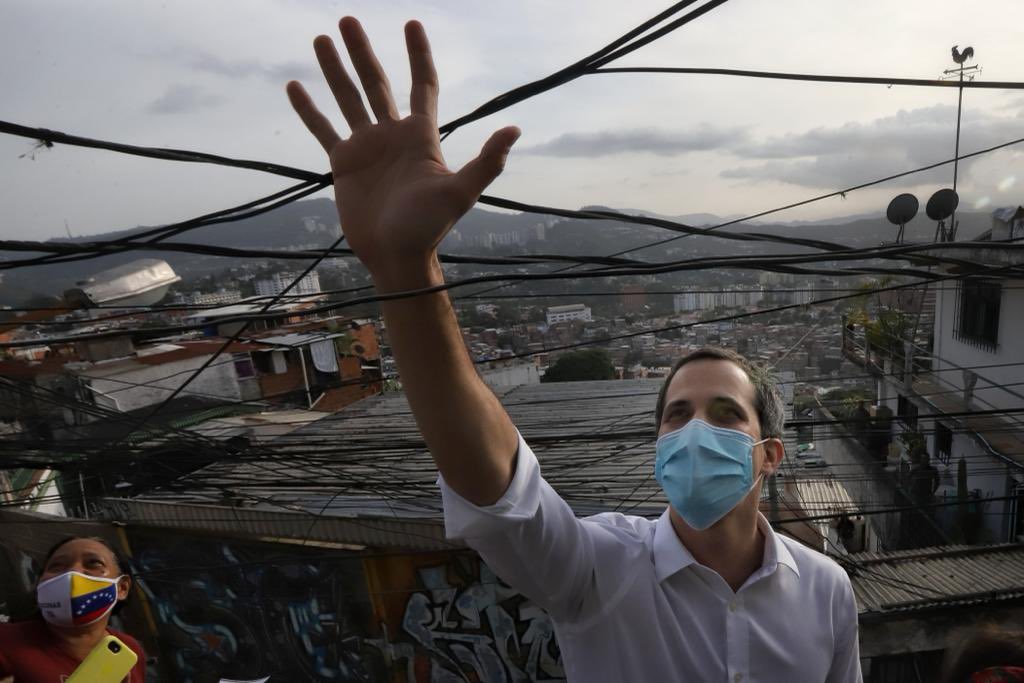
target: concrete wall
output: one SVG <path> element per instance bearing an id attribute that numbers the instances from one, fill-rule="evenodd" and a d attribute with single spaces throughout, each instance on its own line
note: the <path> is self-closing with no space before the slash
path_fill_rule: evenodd
<path id="1" fill-rule="evenodd" d="M 210 356 L 205 355 L 157 365 L 136 363 L 120 368 L 105 369 L 102 365 L 92 367 L 81 374 L 94 391 L 97 404 L 124 412 L 157 404 L 167 398 L 171 392 L 185 382 Z M 243 400 L 234 366 L 229 357 L 219 359 L 187 385 L 181 395 L 194 395 L 235 401 Z"/>
<path id="2" fill-rule="evenodd" d="M 858 507 L 865 509 L 886 508 L 905 504 L 898 496 L 891 477 L 885 470 L 883 464 L 875 460 L 865 449 L 838 426 L 827 425 L 814 427 L 813 440 L 817 451 L 837 476 L 844 477 L 843 485 Z M 879 546 L 892 549 L 901 547 L 903 522 L 902 515 L 898 514 L 873 515 L 866 517 L 871 529 L 869 535 L 869 549 L 878 549 Z M 826 410 L 818 409 L 815 419 L 836 420 L 835 416 Z M 855 472 L 859 476 L 850 476 Z"/>
<path id="3" fill-rule="evenodd" d="M 935 503 L 954 502 L 957 494 L 957 470 L 960 457 L 964 458 L 968 468 L 968 490 L 979 490 L 984 498 L 1010 496 L 1017 476 L 1004 461 L 991 454 L 973 434 L 956 431 L 958 427 L 952 420 L 941 421 L 952 430 L 952 441 L 949 458 L 939 457 L 935 433 L 936 420 L 928 417 L 935 414 L 929 405 L 919 399 L 918 429 L 924 433 L 931 464 L 939 471 L 940 486 L 935 495 Z M 1011 530 L 1014 508 L 1013 500 L 985 502 L 982 516 L 984 529 L 979 542 L 994 543 L 1013 541 Z M 882 380 L 878 384 L 878 403 L 893 410 L 893 443 L 902 454 L 899 435 L 907 429 L 897 415 L 898 396 L 901 390 L 888 381 Z M 944 529 L 952 529 L 956 513 L 956 506 L 935 508 L 935 519 Z"/>
<path id="4" fill-rule="evenodd" d="M 954 335 L 954 322 L 956 318 L 956 287 L 948 282 L 938 290 L 936 298 L 936 316 L 934 334 L 935 369 L 947 371 L 937 374 L 950 389 L 962 389 L 964 385 L 963 373 L 955 368 L 971 368 L 979 366 L 1014 364 L 1001 367 L 975 369 L 978 378 L 974 392 L 976 407 L 980 409 L 1024 407 L 1024 346 L 1021 342 L 1024 337 L 1024 280 L 1006 280 L 1002 293 L 997 348 L 992 352 L 957 340 Z M 994 388 L 998 384 L 1017 384 L 1007 388 L 1021 396 L 1015 396 L 1007 390 Z M 1020 424 L 1024 429 L 1024 420 L 1015 417 Z"/>
<path id="5" fill-rule="evenodd" d="M 520 363 L 502 367 L 482 369 L 480 373 L 485 382 L 492 387 L 505 387 L 540 383 L 539 371 L 534 363 Z"/>

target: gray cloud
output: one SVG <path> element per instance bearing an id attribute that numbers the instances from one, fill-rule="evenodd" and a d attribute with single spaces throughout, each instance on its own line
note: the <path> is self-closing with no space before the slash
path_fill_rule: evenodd
<path id="1" fill-rule="evenodd" d="M 758 181 L 768 180 L 815 188 L 824 188 L 854 184 L 876 176 L 927 165 L 953 156 L 956 115 L 956 107 L 949 105 L 934 106 L 906 111 L 865 123 L 850 122 L 837 127 L 813 129 L 807 132 L 771 138 L 759 143 L 753 142 L 735 146 L 730 150 L 739 157 L 765 161 L 760 164 L 739 166 L 721 172 L 723 178 Z M 1024 135 L 1024 126 L 1019 116 L 1000 116 L 987 111 L 964 110 L 960 151 L 964 153 L 997 145 Z M 973 163 L 961 162 L 961 175 L 967 176 Z M 920 180 L 911 176 L 905 183 L 912 184 Z"/>
<path id="2" fill-rule="evenodd" d="M 262 78 L 275 84 L 280 84 L 289 80 L 310 80 L 317 76 L 317 70 L 307 62 L 291 61 L 276 63 L 265 63 L 249 60 L 226 60 L 208 53 L 196 53 L 186 60 L 187 65 L 200 71 L 230 78 L 244 78 L 255 77 Z"/>
<path id="3" fill-rule="evenodd" d="M 691 152 L 712 150 L 733 145 L 746 137 L 745 130 L 738 128 L 720 128 L 707 124 L 703 124 L 693 129 L 684 131 L 669 131 L 653 129 L 602 131 L 591 133 L 569 133 L 558 136 L 547 142 L 520 150 L 518 154 L 529 154 L 541 156 L 592 158 L 637 152 L 654 154 L 660 156 L 675 156 Z"/>
<path id="4" fill-rule="evenodd" d="M 205 92 L 200 86 L 181 84 L 174 84 L 169 86 L 165 93 L 149 104 L 146 109 L 148 113 L 165 114 L 174 114 L 187 113 L 214 106 L 222 102 L 223 98 L 217 95 Z"/>

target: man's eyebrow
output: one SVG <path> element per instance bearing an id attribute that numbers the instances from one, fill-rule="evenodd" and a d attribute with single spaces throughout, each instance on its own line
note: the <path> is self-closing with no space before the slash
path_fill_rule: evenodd
<path id="1" fill-rule="evenodd" d="M 732 397 L 723 395 L 721 396 L 717 396 L 712 399 L 710 403 L 726 403 L 733 407 L 739 409 L 745 413 L 747 412 L 743 405 L 738 401 Z"/>

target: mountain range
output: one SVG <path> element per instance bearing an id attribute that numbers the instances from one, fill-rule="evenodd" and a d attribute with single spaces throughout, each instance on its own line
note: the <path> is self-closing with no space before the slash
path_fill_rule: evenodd
<path id="1" fill-rule="evenodd" d="M 606 255 L 672 237 L 666 229 L 611 220 L 573 220 L 543 215 L 503 212 L 474 208 L 456 225 L 456 232 L 444 241 L 441 250 L 456 253 L 523 253 Z M 337 238 L 339 225 L 333 200 L 320 198 L 295 202 L 262 215 L 235 222 L 199 228 L 168 240 L 247 249 L 295 250 L 325 248 Z M 92 259 L 0 271 L 0 305 L 17 305 L 36 296 L 58 296 L 67 288 L 103 270 L 143 257 L 163 258 L 186 280 L 239 264 L 235 259 L 152 249 L 138 249 Z M 894 240 L 897 230 L 880 215 L 872 217 L 850 217 L 818 222 L 780 223 L 743 223 L 722 228 L 723 233 L 745 231 L 833 241 L 855 247 L 867 247 Z M 798 247 L 774 243 L 742 242 L 709 237 L 674 240 L 668 247 L 636 251 L 632 257 L 654 260 L 671 255 L 677 258 L 726 255 L 739 252 L 775 253 L 801 251 Z M 623 213 L 668 219 L 697 227 L 712 226 L 735 218 L 704 214 L 660 216 L 646 212 L 620 209 Z M 958 213 L 961 239 L 973 237 L 991 226 L 990 214 L 980 212 Z M 141 227 L 83 237 L 57 239 L 53 242 L 72 243 L 124 240 L 151 228 Z M 922 216 L 907 225 L 906 241 L 931 241 L 935 227 Z M 35 254 L 13 253 L 7 260 L 29 258 Z M 590 206 L 584 209 L 608 211 L 607 207 Z"/>

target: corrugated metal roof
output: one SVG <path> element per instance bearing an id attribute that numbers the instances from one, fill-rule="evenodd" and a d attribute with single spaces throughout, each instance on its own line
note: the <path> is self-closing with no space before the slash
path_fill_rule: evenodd
<path id="1" fill-rule="evenodd" d="M 1024 598 L 1024 543 L 992 546 L 953 546 L 897 551 L 860 553 L 849 556 L 851 564 L 850 572 L 860 615 L 883 614 Z"/>
<path id="2" fill-rule="evenodd" d="M 233 536 L 244 535 L 269 540 L 303 540 L 312 543 L 333 543 L 380 548 L 384 547 L 423 550 L 462 549 L 465 544 L 445 539 L 443 524 L 436 520 L 361 517 L 315 516 L 305 511 L 293 511 L 277 508 L 241 507 L 204 504 L 198 505 L 153 501 L 117 499 L 102 499 L 101 506 L 103 517 L 118 522 L 151 526 L 204 531 Z"/>
<path id="3" fill-rule="evenodd" d="M 844 485 L 837 480 L 831 475 L 821 477 L 811 477 L 807 476 L 793 477 L 784 484 L 786 488 L 793 486 L 796 490 L 797 498 L 801 508 L 806 515 L 818 515 L 845 512 L 854 512 L 859 509 L 850 496 Z"/>
<path id="4" fill-rule="evenodd" d="M 273 314 L 301 309 L 321 299 L 323 295 L 308 295 L 275 302 L 269 305 L 264 297 L 249 297 L 238 302 L 215 308 L 207 309 L 187 316 L 185 320 L 193 320 L 210 319 L 239 316 L 249 314 L 261 313 Z"/>
<path id="5" fill-rule="evenodd" d="M 277 346 L 291 348 L 309 345 L 319 341 L 330 340 L 345 336 L 347 332 L 310 332 L 308 333 L 291 333 L 283 335 L 271 336 L 267 336 L 258 338 L 259 343 L 273 346 Z"/>
<path id="6" fill-rule="evenodd" d="M 319 511 L 326 506 L 326 515 L 387 514 L 389 510 L 407 510 L 425 518 L 441 520 L 440 494 L 435 484 L 437 471 L 417 429 L 404 394 L 388 394 L 363 400 L 339 412 L 300 427 L 269 445 L 282 460 L 271 468 L 261 463 L 221 463 L 202 469 L 194 482 L 187 482 L 188 493 L 167 491 L 147 494 L 147 499 L 193 503 L 221 501 L 222 491 L 244 482 L 247 497 Z M 657 517 L 668 503 L 653 475 L 654 451 L 653 411 L 660 380 L 628 380 L 609 382 L 577 382 L 528 385 L 498 391 L 500 399 L 538 457 L 546 479 L 580 515 L 610 510 Z M 344 447 L 344 453 L 311 461 L 310 452 Z M 279 484 L 292 466 L 306 486 L 292 480 L 286 488 Z M 288 466 L 288 451 L 296 451 L 295 465 Z"/>

